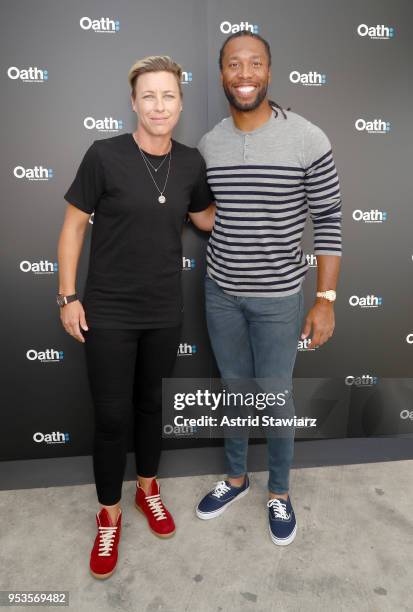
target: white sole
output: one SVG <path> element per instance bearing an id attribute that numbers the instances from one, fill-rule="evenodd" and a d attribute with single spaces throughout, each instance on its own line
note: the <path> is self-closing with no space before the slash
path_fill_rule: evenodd
<path id="1" fill-rule="evenodd" d="M 250 486 L 240 493 L 229 502 L 228 502 L 223 506 L 219 509 L 215 511 L 207 513 L 203 513 L 203 512 L 198 510 L 198 506 L 196 509 L 196 513 L 197 517 L 203 520 L 206 520 L 214 518 L 220 515 L 233 503 L 239 499 L 243 497 L 248 493 Z"/>
<path id="2" fill-rule="evenodd" d="M 288 538 L 280 539 L 275 537 L 272 532 L 270 526 L 269 527 L 269 532 L 273 543 L 277 545 L 281 545 L 281 546 L 290 544 L 295 538 L 297 530 L 297 522 L 294 528 L 294 529 Z"/>

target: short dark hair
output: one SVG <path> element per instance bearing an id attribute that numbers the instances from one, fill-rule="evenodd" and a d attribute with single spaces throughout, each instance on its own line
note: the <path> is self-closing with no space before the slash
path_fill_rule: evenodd
<path id="1" fill-rule="evenodd" d="M 223 56 L 225 48 L 229 41 L 235 38 L 248 36 L 262 42 L 265 48 L 268 60 L 269 67 L 271 64 L 271 53 L 270 46 L 267 40 L 266 40 L 258 34 L 254 33 L 249 30 L 241 30 L 234 33 L 227 37 L 222 46 L 220 50 L 219 59 L 219 65 L 221 72 L 223 67 Z"/>
<path id="2" fill-rule="evenodd" d="M 265 48 L 266 53 L 268 60 L 268 65 L 271 66 L 271 51 L 270 46 L 267 40 L 266 40 L 258 34 L 254 33 L 249 30 L 241 30 L 228 36 L 222 45 L 220 50 L 219 57 L 219 65 L 221 72 L 223 68 L 223 57 L 225 48 L 229 41 L 236 38 L 241 37 L 247 36 L 253 38 L 262 42 Z M 280 110 L 284 118 L 287 119 L 287 115 L 285 113 L 283 108 L 278 104 L 272 100 L 268 100 L 269 104 L 273 110 L 275 114 L 275 119 L 278 115 L 278 110 Z M 291 109 L 289 106 L 286 110 L 290 111 Z"/>

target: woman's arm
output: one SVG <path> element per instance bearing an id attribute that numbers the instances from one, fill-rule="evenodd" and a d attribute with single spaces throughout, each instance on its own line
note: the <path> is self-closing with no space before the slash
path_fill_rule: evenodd
<path id="1" fill-rule="evenodd" d="M 200 212 L 194 213 L 189 212 L 188 214 L 192 222 L 198 229 L 209 232 L 212 231 L 214 224 L 216 207 L 215 203 L 211 203 L 208 208 Z"/>
<path id="2" fill-rule="evenodd" d="M 66 295 L 70 295 L 76 292 L 76 277 L 78 264 L 90 215 L 82 211 L 74 205 L 68 204 L 58 244 L 59 293 Z M 87 329 L 83 305 L 77 300 L 60 308 L 60 317 L 65 330 L 71 335 L 81 342 L 85 342 L 80 330 L 80 325 L 83 329 Z"/>

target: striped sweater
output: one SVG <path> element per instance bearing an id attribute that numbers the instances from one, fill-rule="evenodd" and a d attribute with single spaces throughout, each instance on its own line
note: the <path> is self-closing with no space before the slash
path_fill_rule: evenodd
<path id="1" fill-rule="evenodd" d="M 341 204 L 339 183 L 329 139 L 321 129 L 296 113 L 285 111 L 287 119 L 273 113 L 267 122 L 251 132 L 241 131 L 235 126 L 231 116 L 222 120 L 199 141 L 198 148 L 206 161 L 208 181 L 216 201 L 216 220 L 207 248 L 207 273 L 226 292 L 233 295 L 256 297 L 288 296 L 299 291 L 309 265 L 300 244 L 308 214 L 313 222 L 314 254 L 341 255 Z"/>

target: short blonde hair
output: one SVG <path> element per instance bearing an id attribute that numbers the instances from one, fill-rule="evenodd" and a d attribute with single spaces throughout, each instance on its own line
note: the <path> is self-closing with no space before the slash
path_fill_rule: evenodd
<path id="1" fill-rule="evenodd" d="M 182 67 L 171 59 L 169 56 L 149 56 L 137 61 L 130 69 L 128 75 L 128 79 L 131 89 L 132 96 L 134 99 L 136 94 L 135 87 L 137 78 L 142 74 L 150 72 L 154 72 L 165 71 L 174 74 L 176 78 L 181 98 L 182 98 L 183 94 L 181 82 L 182 76 Z"/>

